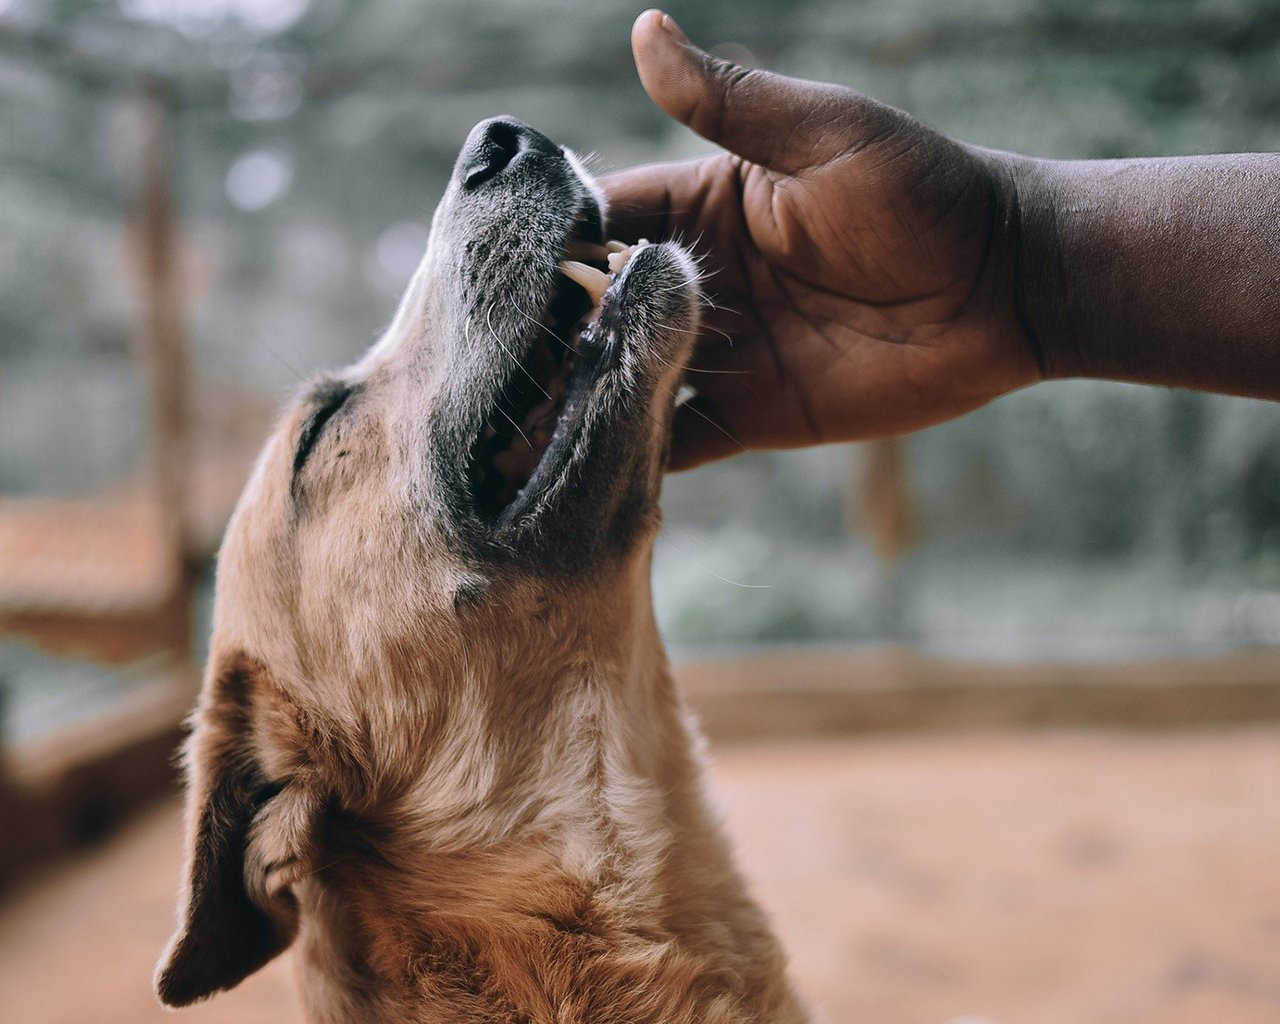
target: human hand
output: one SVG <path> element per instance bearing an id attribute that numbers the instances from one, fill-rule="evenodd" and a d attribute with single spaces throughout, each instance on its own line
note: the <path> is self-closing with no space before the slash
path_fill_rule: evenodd
<path id="1" fill-rule="evenodd" d="M 698 395 L 676 412 L 670 467 L 683 470 L 748 449 L 792 447 L 869 438 L 914 430 L 967 412 L 1043 375 L 1015 293 L 1018 229 L 1015 193 L 1001 155 L 961 146 L 910 117 L 851 90 L 740 67 L 696 49 L 667 15 L 649 10 L 636 20 L 631 40 L 641 81 L 656 105 L 727 152 L 688 162 L 638 167 L 605 179 L 615 236 L 682 239 L 704 257 L 712 303 L 686 379 Z"/>

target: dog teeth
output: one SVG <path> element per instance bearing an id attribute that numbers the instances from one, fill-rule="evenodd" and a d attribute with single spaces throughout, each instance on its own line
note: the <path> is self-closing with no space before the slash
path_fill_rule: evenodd
<path id="1" fill-rule="evenodd" d="M 610 272 L 616 276 L 621 274 L 623 270 L 635 254 L 650 244 L 648 240 L 641 238 L 633 247 L 617 241 L 612 240 L 606 243 L 607 254 L 606 261 Z"/>
<path id="2" fill-rule="evenodd" d="M 595 305 L 600 303 L 611 282 L 607 274 L 584 263 L 572 260 L 565 260 L 558 265 L 562 273 L 585 289 Z"/>
<path id="3" fill-rule="evenodd" d="M 580 239 L 571 242 L 565 252 L 565 259 L 560 264 L 561 271 L 572 280 L 582 286 L 592 298 L 593 304 L 599 304 L 611 281 L 609 275 L 615 278 L 620 275 L 635 253 L 651 244 L 643 238 L 632 246 L 616 240 L 607 240 L 603 246 Z M 607 274 L 586 261 L 607 264 Z"/>

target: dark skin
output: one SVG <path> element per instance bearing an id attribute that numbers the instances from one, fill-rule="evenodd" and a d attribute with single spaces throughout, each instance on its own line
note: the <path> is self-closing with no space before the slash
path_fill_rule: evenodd
<path id="1" fill-rule="evenodd" d="M 649 10 L 637 20 L 631 37 L 640 79 L 656 105 L 726 151 L 700 160 L 635 168 L 605 179 L 617 236 L 683 239 L 704 255 L 713 302 L 687 377 L 699 395 L 677 413 L 671 468 L 684 469 L 750 449 L 795 447 L 900 434 L 959 416 L 1017 388 L 1050 378 L 1084 375 L 1280 399 L 1280 157 L 1271 154 L 1119 161 L 1045 161 L 958 144 L 903 113 L 848 89 L 735 66 L 695 48 L 666 14 Z"/>

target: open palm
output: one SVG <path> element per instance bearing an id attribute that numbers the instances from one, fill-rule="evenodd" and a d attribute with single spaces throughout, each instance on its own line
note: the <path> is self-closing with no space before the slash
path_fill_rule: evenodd
<path id="1" fill-rule="evenodd" d="M 841 87 L 797 80 L 727 64 L 691 46 L 667 17 L 652 11 L 638 19 L 632 39 L 642 83 L 663 109 L 728 151 L 701 160 L 636 168 L 606 179 L 615 233 L 682 238 L 704 256 L 712 307 L 687 377 L 699 396 L 677 415 L 671 466 L 683 469 L 748 448 L 793 446 L 876 437 L 916 429 L 967 411 L 1040 376 L 1033 346 L 1019 319 L 1013 287 L 1017 226 L 1012 191 L 1002 175 L 998 156 L 961 147 L 902 113 Z"/>

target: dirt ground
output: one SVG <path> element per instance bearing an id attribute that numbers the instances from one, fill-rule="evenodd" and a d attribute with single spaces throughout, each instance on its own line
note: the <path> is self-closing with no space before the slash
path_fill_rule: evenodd
<path id="1" fill-rule="evenodd" d="M 715 784 L 746 871 L 791 951 L 797 985 L 832 1024 L 1156 1024 L 1276 1024 L 1280 1019 L 1280 727 L 1210 735 L 1032 734 L 988 736 L 923 736 L 738 745 L 716 751 Z M 56 866 L 0 904 L 0 1021 L 24 1024 L 145 1024 L 151 1020 L 283 1024 L 297 1019 L 286 957 L 226 996 L 175 1017 L 158 1009 L 149 992 L 150 969 L 170 927 L 180 848 L 178 809 L 170 803 L 153 811 L 90 855 Z"/>

